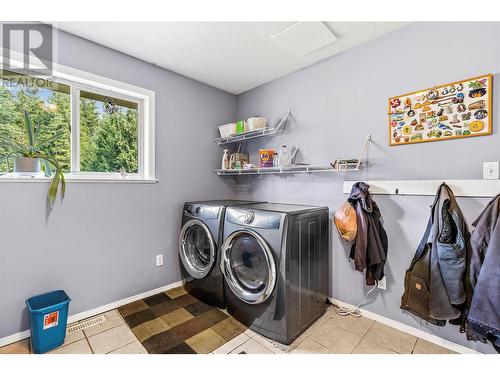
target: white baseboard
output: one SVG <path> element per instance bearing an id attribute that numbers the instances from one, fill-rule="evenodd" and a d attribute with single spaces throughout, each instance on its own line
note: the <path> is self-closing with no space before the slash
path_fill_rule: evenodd
<path id="1" fill-rule="evenodd" d="M 168 290 L 182 285 L 182 281 L 179 281 L 148 291 L 129 297 L 89 310 L 72 315 L 68 317 L 68 324 L 94 316 L 117 308 L 124 305 Z M 30 337 L 30 329 L 25 331 L 20 332 L 4 337 L 0 338 L 0 347 L 25 339 Z"/>
<path id="2" fill-rule="evenodd" d="M 435 335 L 410 326 L 361 308 L 359 309 L 364 317 L 374 320 L 387 325 L 391 327 L 404 332 L 446 348 L 461 354 L 482 354 L 469 348 L 444 339 Z M 340 307 L 356 308 L 354 305 L 348 304 L 331 297 L 328 298 L 331 303 Z"/>

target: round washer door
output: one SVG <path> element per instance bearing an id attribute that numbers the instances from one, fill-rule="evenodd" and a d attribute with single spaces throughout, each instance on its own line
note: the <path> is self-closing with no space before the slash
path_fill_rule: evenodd
<path id="1" fill-rule="evenodd" d="M 274 259 L 271 251 L 265 240 L 256 232 L 249 230 L 238 230 L 231 234 L 224 242 L 222 246 L 222 254 L 220 267 L 228 285 L 234 294 L 241 300 L 249 304 L 258 304 L 267 300 L 274 289 L 276 282 L 276 268 Z"/>
<path id="2" fill-rule="evenodd" d="M 181 261 L 187 271 L 193 278 L 200 279 L 206 277 L 212 268 L 215 262 L 216 254 L 215 242 L 207 226 L 201 221 L 196 219 L 192 219 L 185 224 L 181 231 L 179 243 L 179 253 Z"/>

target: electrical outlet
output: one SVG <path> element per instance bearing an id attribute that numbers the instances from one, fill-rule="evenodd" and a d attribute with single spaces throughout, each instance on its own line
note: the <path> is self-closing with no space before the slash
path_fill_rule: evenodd
<path id="1" fill-rule="evenodd" d="M 163 265 L 163 256 L 164 255 L 160 254 L 156 256 L 156 266 L 158 267 Z"/>
<path id="2" fill-rule="evenodd" d="M 379 289 L 386 290 L 387 286 L 386 285 L 386 276 L 384 276 L 380 281 L 379 279 L 377 286 Z"/>
<path id="3" fill-rule="evenodd" d="M 488 179 L 490 180 L 499 179 L 499 162 L 497 161 L 495 162 L 484 162 L 483 165 L 483 179 Z"/>

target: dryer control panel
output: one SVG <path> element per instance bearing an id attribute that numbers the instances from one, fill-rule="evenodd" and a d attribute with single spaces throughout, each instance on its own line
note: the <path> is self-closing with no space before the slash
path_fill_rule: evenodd
<path id="1" fill-rule="evenodd" d="M 250 227 L 266 229 L 279 229 L 282 219 L 283 215 L 282 213 L 262 211 L 256 211 L 245 209 L 233 208 L 229 208 L 226 213 L 226 218 L 229 222 L 240 225 Z"/>

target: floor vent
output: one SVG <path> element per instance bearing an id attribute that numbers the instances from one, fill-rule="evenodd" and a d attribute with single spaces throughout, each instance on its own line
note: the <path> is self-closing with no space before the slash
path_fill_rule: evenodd
<path id="1" fill-rule="evenodd" d="M 107 320 L 107 319 L 105 315 L 101 315 L 69 326 L 66 332 L 68 334 L 74 333 L 103 323 Z"/>

